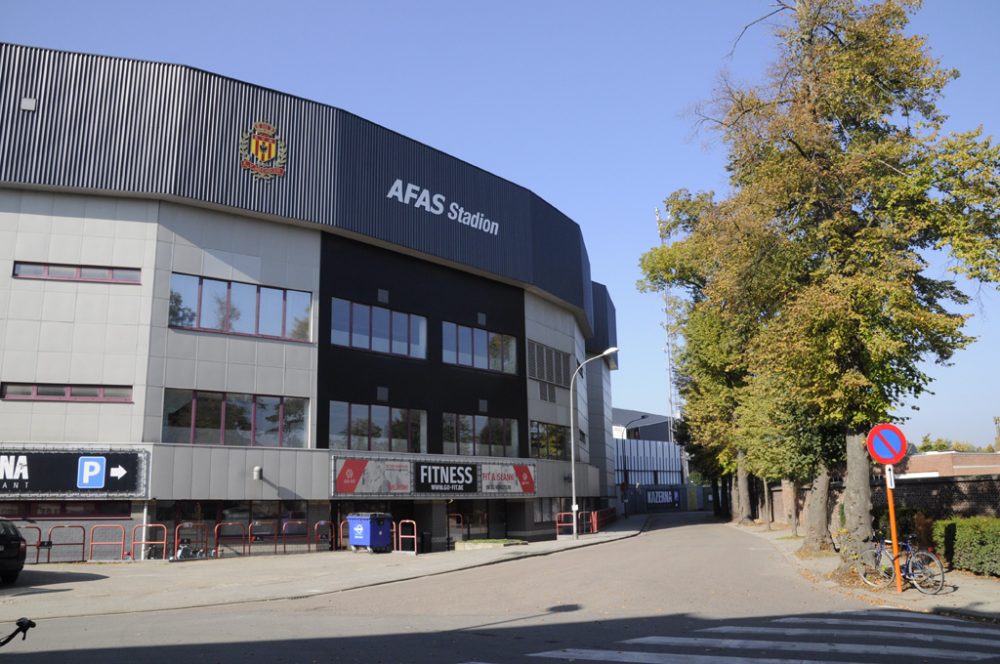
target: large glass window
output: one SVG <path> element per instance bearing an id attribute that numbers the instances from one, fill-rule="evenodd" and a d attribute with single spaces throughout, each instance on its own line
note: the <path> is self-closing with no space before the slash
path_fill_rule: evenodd
<path id="1" fill-rule="evenodd" d="M 216 392 L 197 391 L 195 405 L 195 421 L 194 444 L 219 444 L 223 441 L 221 437 L 222 429 L 222 412 L 223 394 Z"/>
<path id="2" fill-rule="evenodd" d="M 357 450 L 370 450 L 371 421 L 370 423 L 370 406 L 366 404 L 351 404 L 351 431 L 350 448 Z"/>
<path id="3" fill-rule="evenodd" d="M 307 440 L 307 408 L 308 400 L 300 398 L 284 398 L 282 405 L 282 416 L 281 443 L 282 447 L 297 448 L 305 448 Z"/>
<path id="4" fill-rule="evenodd" d="M 229 331 L 245 334 L 254 334 L 256 330 L 257 294 L 257 287 L 253 285 L 235 282 L 231 284 L 229 316 Z"/>
<path id="5" fill-rule="evenodd" d="M 164 390 L 164 410 L 162 442 L 244 446 L 264 446 L 305 447 L 307 443 L 308 403 L 307 399 L 231 393 L 169 389 Z"/>
<path id="6" fill-rule="evenodd" d="M 284 291 L 272 288 L 260 287 L 259 292 L 259 314 L 258 327 L 260 335 L 278 337 L 282 336 L 282 329 L 284 318 Z"/>
<path id="7" fill-rule="evenodd" d="M 330 449 L 368 450 L 418 453 L 427 451 L 427 416 L 426 411 L 393 407 L 383 405 L 351 404 L 346 402 L 330 401 Z"/>
<path id="8" fill-rule="evenodd" d="M 191 428 L 192 422 L 192 392 L 187 390 L 164 389 L 164 408 L 162 442 L 167 443 L 190 443 L 192 434 Z"/>
<path id="9" fill-rule="evenodd" d="M 349 449 L 350 427 L 349 404 L 345 402 L 341 402 L 331 401 L 329 415 L 329 449 Z"/>
<path id="10" fill-rule="evenodd" d="M 532 421 L 530 433 L 531 439 L 531 457 L 544 459 L 569 460 L 569 427 Z"/>
<path id="11" fill-rule="evenodd" d="M 332 302 L 331 344 L 384 353 L 389 353 L 421 359 L 426 359 L 426 318 L 375 306 L 370 306 L 333 297 Z"/>
<path id="12" fill-rule="evenodd" d="M 194 276 L 179 274 L 172 274 L 171 279 L 171 290 L 169 304 L 169 325 L 179 327 L 197 327 L 198 298 L 199 290 L 199 278 Z"/>
<path id="13" fill-rule="evenodd" d="M 226 395 L 225 404 L 225 427 L 224 444 L 229 445 L 248 446 L 252 443 L 253 425 L 253 395 L 231 393 Z"/>
<path id="14" fill-rule="evenodd" d="M 422 359 L 426 359 L 426 318 L 418 316 L 410 316 L 410 344 L 409 353 L 411 357 Z"/>
<path id="15" fill-rule="evenodd" d="M 266 446 L 273 447 L 279 445 L 280 419 L 280 398 L 269 396 L 257 396 L 255 400 L 255 438 L 257 446 Z"/>
<path id="16" fill-rule="evenodd" d="M 392 311 L 391 316 L 391 353 L 401 355 L 409 355 L 408 315 L 400 312 Z"/>
<path id="17" fill-rule="evenodd" d="M 516 338 L 478 328 L 472 328 L 445 321 L 442 325 L 442 361 L 447 364 L 456 364 L 481 369 L 512 374 L 517 374 L 516 351 Z"/>
<path id="18" fill-rule="evenodd" d="M 311 340 L 311 296 L 309 292 L 288 290 L 175 273 L 171 277 L 171 289 L 169 305 L 169 324 L 174 327 L 208 330 L 247 335 L 274 337 L 307 341 Z"/>
<path id="19" fill-rule="evenodd" d="M 15 262 L 13 273 L 14 278 L 22 278 L 77 281 L 93 281 L 135 284 L 140 284 L 141 270 L 134 268 L 119 268 L 77 265 L 30 263 Z"/>
<path id="20" fill-rule="evenodd" d="M 371 350 L 377 352 L 386 353 L 390 353 L 390 311 L 380 307 L 372 307 L 372 329 Z"/>
<path id="21" fill-rule="evenodd" d="M 351 346 L 357 348 L 370 349 L 370 307 L 366 305 L 357 303 L 352 303 L 352 321 Z"/>
<path id="22" fill-rule="evenodd" d="M 286 307 L 285 336 L 304 341 L 311 341 L 311 294 L 308 292 L 289 290 L 286 293 Z"/>
<path id="23" fill-rule="evenodd" d="M 517 455 L 517 420 L 476 415 L 467 415 L 451 413 L 442 413 L 443 453 L 448 454 L 505 457 L 512 457 Z"/>
<path id="24" fill-rule="evenodd" d="M 350 329 L 351 303 L 345 300 L 334 298 L 332 301 L 332 320 L 331 343 L 338 345 L 346 346 L 350 345 Z"/>

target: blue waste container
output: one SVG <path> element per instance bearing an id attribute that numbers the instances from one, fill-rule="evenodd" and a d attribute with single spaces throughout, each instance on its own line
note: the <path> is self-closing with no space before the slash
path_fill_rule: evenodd
<path id="1" fill-rule="evenodd" d="M 370 552 L 385 551 L 390 551 L 392 547 L 391 531 L 392 527 L 392 518 L 390 514 L 374 512 L 370 513 L 353 513 L 348 515 L 349 547 L 351 551 L 366 550 Z"/>

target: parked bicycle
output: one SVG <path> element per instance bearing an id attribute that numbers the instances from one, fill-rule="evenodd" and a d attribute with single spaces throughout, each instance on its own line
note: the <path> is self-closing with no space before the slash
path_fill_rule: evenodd
<path id="1" fill-rule="evenodd" d="M 905 541 L 900 543 L 899 566 L 902 579 L 906 580 L 920 592 L 927 594 L 935 594 L 941 591 L 944 585 L 944 566 L 936 554 L 931 550 L 922 550 L 913 544 L 914 536 L 910 535 Z M 874 546 L 861 552 L 857 562 L 857 569 L 862 581 L 875 588 L 884 588 L 894 581 L 895 575 L 891 545 L 891 541 L 879 536 Z"/>

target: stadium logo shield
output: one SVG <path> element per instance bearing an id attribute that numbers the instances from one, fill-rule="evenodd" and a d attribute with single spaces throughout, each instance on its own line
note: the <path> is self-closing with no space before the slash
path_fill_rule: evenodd
<path id="1" fill-rule="evenodd" d="M 241 160 L 240 164 L 242 168 L 249 170 L 257 179 L 268 180 L 274 177 L 281 177 L 285 175 L 285 168 L 288 153 L 286 143 L 277 133 L 277 129 L 272 125 L 266 122 L 257 122 L 251 131 L 242 133 L 239 146 Z"/>

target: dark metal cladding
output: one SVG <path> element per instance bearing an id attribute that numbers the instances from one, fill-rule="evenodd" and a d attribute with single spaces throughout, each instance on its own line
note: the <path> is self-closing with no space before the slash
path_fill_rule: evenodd
<path id="1" fill-rule="evenodd" d="M 602 353 L 610 347 L 617 346 L 616 321 L 616 310 L 606 286 L 594 281 L 592 285 L 594 308 L 594 334 L 586 340 L 586 350 L 588 354 L 594 355 Z M 618 352 L 608 357 L 608 362 L 612 369 L 618 369 Z"/>
<path id="2" fill-rule="evenodd" d="M 184 66 L 0 44 L 0 183 L 185 200 L 274 218 L 310 222 L 364 236 L 547 292 L 576 308 L 588 335 L 595 327 L 588 255 L 578 225 L 530 191 L 444 153 L 338 109 Z M 241 166 L 241 143 L 260 121 L 270 124 L 288 152 L 283 175 L 262 181 Z M 22 100 L 34 100 L 35 110 L 22 109 Z"/>

